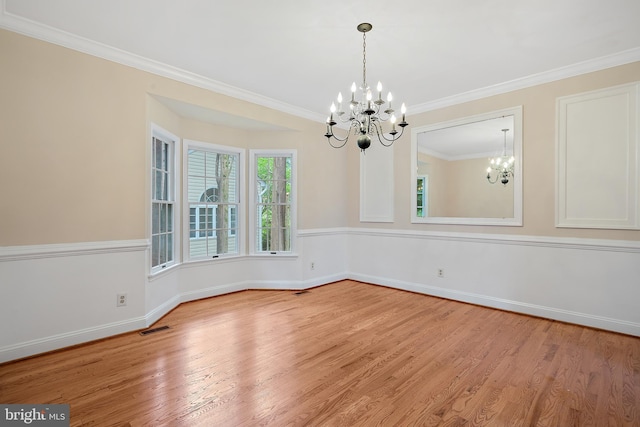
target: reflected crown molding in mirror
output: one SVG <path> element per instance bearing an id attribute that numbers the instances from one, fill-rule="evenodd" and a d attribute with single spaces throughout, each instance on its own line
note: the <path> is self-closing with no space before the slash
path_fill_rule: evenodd
<path id="1" fill-rule="evenodd" d="M 522 226 L 522 106 L 510 108 L 414 128 L 411 133 L 411 222 L 418 223 L 517 226 Z M 486 179 L 487 161 L 505 151 L 505 143 L 507 152 L 514 157 L 513 177 L 507 185 L 491 186 Z M 504 141 L 502 129 L 513 129 Z"/>

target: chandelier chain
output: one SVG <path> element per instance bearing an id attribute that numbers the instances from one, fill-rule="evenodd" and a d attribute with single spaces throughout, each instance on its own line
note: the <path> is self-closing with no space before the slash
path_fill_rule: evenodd
<path id="1" fill-rule="evenodd" d="M 366 33 L 363 33 L 363 83 L 362 90 L 365 91 L 367 90 L 366 75 Z"/>

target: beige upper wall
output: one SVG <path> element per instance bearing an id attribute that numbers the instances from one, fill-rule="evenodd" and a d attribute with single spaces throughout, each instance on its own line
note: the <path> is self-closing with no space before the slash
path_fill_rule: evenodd
<path id="1" fill-rule="evenodd" d="M 145 107 L 138 94 L 143 79 L 140 72 L 53 45 L 40 42 L 0 30 L 0 51 L 3 59 L 0 64 L 0 118 L 0 142 L 2 149 L 0 160 L 0 181 L 2 188 L 0 215 L 0 245 L 9 245 L 144 238 L 140 230 L 144 228 L 144 174 L 145 154 L 144 145 L 137 143 L 145 138 Z"/>
<path id="2" fill-rule="evenodd" d="M 577 229 L 560 229 L 555 227 L 555 150 L 556 98 L 632 82 L 640 81 L 640 61 L 625 65 L 469 102 L 416 115 L 409 115 L 407 120 L 412 128 L 522 105 L 523 111 L 523 227 L 441 225 L 437 224 L 411 224 L 410 219 L 411 168 L 416 166 L 410 164 L 410 136 L 406 135 L 394 145 L 395 197 L 395 222 L 391 224 L 358 223 L 357 208 L 359 190 L 357 186 L 357 171 L 350 172 L 349 179 L 352 183 L 350 189 L 354 196 L 350 198 L 349 226 L 424 230 L 430 231 L 480 232 L 545 236 L 632 240 L 640 240 L 640 231 L 631 230 Z M 351 154 L 349 162 L 357 164 L 358 159 Z"/>
<path id="3" fill-rule="evenodd" d="M 0 246 L 28 245 L 115 240 L 143 239 L 147 237 L 148 201 L 149 123 L 154 122 L 180 137 L 246 148 L 295 148 L 298 152 L 299 203 L 298 224 L 301 229 L 345 226 L 348 193 L 345 186 L 346 156 L 344 151 L 330 149 L 324 140 L 324 125 L 212 92 L 0 29 L 0 50 L 3 59 L 0 63 L 0 148 L 0 183 L 2 195 L 0 199 Z M 161 96 L 291 129 L 287 131 L 247 132 L 180 118 L 155 101 L 149 94 Z"/>
<path id="4" fill-rule="evenodd" d="M 395 222 L 391 224 L 359 223 L 359 153 L 354 144 L 340 150 L 329 148 L 324 137 L 324 125 L 290 115 L 6 31 L 0 29 L 0 50 L 3 59 L 0 63 L 0 141 L 1 147 L 0 164 L 0 246 L 136 239 L 147 238 L 148 123 L 155 120 L 167 122 L 168 130 L 182 137 L 220 143 L 221 134 L 238 135 L 237 131 L 222 131 L 214 126 L 166 116 L 149 106 L 149 93 L 293 129 L 279 132 L 243 132 L 245 148 L 296 148 L 298 152 L 298 224 L 300 229 L 309 229 L 347 226 L 444 231 L 502 233 L 547 236 L 640 240 L 640 231 L 560 229 L 555 228 L 555 102 L 558 97 L 640 80 L 640 63 L 630 64 L 408 117 L 411 126 L 421 126 L 523 104 L 524 227 L 456 226 L 410 223 L 410 134 L 405 135 L 394 147 L 395 189 Z"/>

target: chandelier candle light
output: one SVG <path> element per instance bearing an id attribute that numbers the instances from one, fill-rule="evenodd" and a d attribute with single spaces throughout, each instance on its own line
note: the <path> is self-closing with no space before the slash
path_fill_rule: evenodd
<path id="1" fill-rule="evenodd" d="M 500 179 L 501 184 L 505 185 L 509 182 L 509 178 L 514 176 L 514 164 L 515 158 L 512 156 L 508 157 L 506 153 L 506 134 L 510 129 L 502 129 L 504 136 L 504 147 L 502 156 L 490 159 L 490 165 L 487 169 L 487 175 L 486 177 L 489 183 L 494 184 Z M 494 178 L 492 179 L 491 175 L 492 171 L 496 173 Z"/>
<path id="2" fill-rule="evenodd" d="M 404 129 L 408 124 L 405 119 L 406 109 L 404 102 L 401 107 L 402 120 L 397 124 L 400 128 L 400 133 L 396 128 L 397 119 L 391 106 L 392 96 L 389 91 L 385 101 L 389 104 L 383 109 L 385 102 L 382 97 L 382 85 L 379 81 L 376 88 L 378 93 L 377 99 L 373 99 L 372 93 L 366 81 L 366 33 L 372 29 L 372 25 L 368 23 L 362 23 L 357 26 L 357 30 L 363 33 L 363 70 L 361 92 L 361 98 L 356 100 L 357 87 L 355 81 L 351 86 L 351 99 L 349 103 L 349 112 L 343 111 L 343 101 L 342 94 L 338 93 L 337 101 L 338 106 L 333 102 L 330 109 L 331 113 L 327 120 L 327 131 L 325 135 L 330 145 L 335 148 L 341 148 L 346 144 L 353 128 L 353 134 L 358 134 L 357 144 L 363 152 L 371 145 L 371 135 L 375 135 L 383 146 L 390 146 L 402 136 Z M 350 123 L 350 129 L 345 138 L 336 137 L 333 132 L 333 126 L 337 124 L 336 119 L 343 123 Z M 390 121 L 392 130 L 386 135 L 382 127 L 383 121 Z M 338 142 L 332 142 L 332 138 Z"/>

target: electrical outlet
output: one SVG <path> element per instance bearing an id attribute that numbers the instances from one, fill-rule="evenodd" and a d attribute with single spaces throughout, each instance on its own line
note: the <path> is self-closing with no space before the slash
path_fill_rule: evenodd
<path id="1" fill-rule="evenodd" d="M 443 268 L 439 268 L 437 271 L 437 273 L 438 277 L 443 278 L 444 278 L 444 270 Z"/>
<path id="2" fill-rule="evenodd" d="M 127 304 L 127 294 L 125 293 L 120 293 L 122 294 L 117 294 L 117 301 L 116 306 L 119 307 L 126 306 Z"/>
<path id="3" fill-rule="evenodd" d="M 312 261 L 310 265 L 310 269 L 313 270 L 315 270 L 315 262 Z"/>

